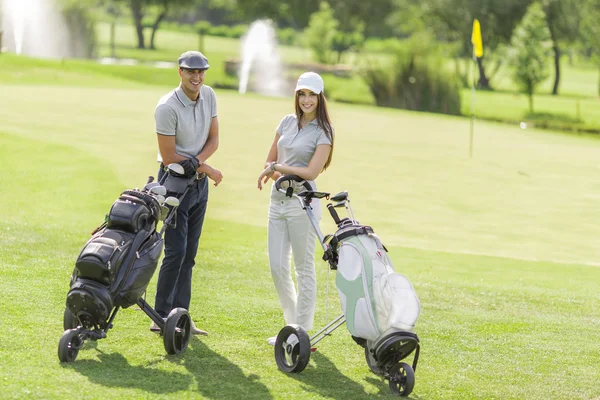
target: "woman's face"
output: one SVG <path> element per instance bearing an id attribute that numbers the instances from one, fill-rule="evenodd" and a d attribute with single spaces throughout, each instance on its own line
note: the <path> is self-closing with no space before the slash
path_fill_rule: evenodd
<path id="1" fill-rule="evenodd" d="M 310 114 L 316 111 L 319 99 L 318 94 L 315 93 L 307 89 L 302 89 L 298 91 L 298 101 L 300 108 L 304 114 Z"/>

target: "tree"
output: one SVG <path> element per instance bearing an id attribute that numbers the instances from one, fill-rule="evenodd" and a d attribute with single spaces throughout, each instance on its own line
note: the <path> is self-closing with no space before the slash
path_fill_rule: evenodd
<path id="1" fill-rule="evenodd" d="M 470 40 L 473 21 L 476 17 L 481 23 L 482 35 L 486 56 L 477 59 L 479 71 L 479 78 L 478 87 L 491 90 L 490 80 L 485 69 L 485 62 L 487 55 L 493 52 L 500 45 L 509 43 L 514 27 L 522 17 L 532 0 L 395 0 L 395 10 L 386 21 L 396 27 L 396 33 L 405 35 L 420 27 L 430 31 L 437 39 L 448 42 L 457 42 L 462 44 L 461 53 L 463 57 L 472 58 L 472 46 Z"/>
<path id="2" fill-rule="evenodd" d="M 333 61 L 331 54 L 333 41 L 336 34 L 339 23 L 334 17 L 333 11 L 327 2 L 323 1 L 320 5 L 319 10 L 311 15 L 309 20 L 309 24 L 305 31 L 306 38 L 309 46 L 312 50 L 317 61 L 323 63 L 329 63 Z"/>
<path id="3" fill-rule="evenodd" d="M 554 58 L 555 77 L 552 92 L 553 95 L 557 95 L 560 81 L 560 42 L 572 43 L 577 39 L 581 17 L 580 12 L 580 1 L 576 0 L 543 0 L 543 8 L 552 41 L 552 47 Z"/>
<path id="4" fill-rule="evenodd" d="M 332 42 L 332 50 L 337 53 L 337 63 L 341 63 L 341 58 L 343 53 L 350 50 L 359 50 L 362 46 L 365 40 L 363 32 L 364 30 L 364 23 L 357 23 L 353 32 L 347 32 L 337 31 L 333 37 Z"/>
<path id="5" fill-rule="evenodd" d="M 159 28 L 160 24 L 170 12 L 179 7 L 183 7 L 185 5 L 190 5 L 194 1 L 174 0 L 111 0 L 107 3 L 122 4 L 128 6 L 130 9 L 136 31 L 138 45 L 136 46 L 140 49 L 145 49 L 146 47 L 145 43 L 143 19 L 148 14 L 150 7 L 156 7 L 158 11 L 152 25 L 151 37 L 150 38 L 149 48 L 155 49 L 155 41 L 156 33 Z"/>
<path id="6" fill-rule="evenodd" d="M 550 49 L 552 42 L 550 33 L 541 4 L 536 2 L 529 7 L 523 19 L 514 31 L 511 41 L 512 48 L 511 63 L 515 69 L 513 75 L 515 82 L 523 93 L 527 94 L 529 98 L 529 102 L 530 112 L 533 113 L 533 96 L 536 86 L 545 80 L 549 75 L 546 68 L 546 61 L 550 54 Z"/>
<path id="7" fill-rule="evenodd" d="M 599 67 L 599 73 L 600 71 L 600 24 L 597 23 L 600 21 L 600 3 L 596 0 L 585 0 L 582 9 L 582 19 L 580 27 L 581 37 L 587 47 L 593 50 L 594 56 Z M 598 88 L 598 93 L 600 96 L 600 77 L 599 75 Z"/>

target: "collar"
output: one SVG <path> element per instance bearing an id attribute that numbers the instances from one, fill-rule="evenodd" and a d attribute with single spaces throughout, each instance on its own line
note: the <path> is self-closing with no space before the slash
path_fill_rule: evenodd
<path id="1" fill-rule="evenodd" d="M 175 94 L 180 102 L 185 106 L 194 106 L 198 103 L 195 101 L 190 100 L 183 90 L 181 84 L 175 89 Z M 202 101 L 202 90 L 200 90 L 198 101 Z"/>

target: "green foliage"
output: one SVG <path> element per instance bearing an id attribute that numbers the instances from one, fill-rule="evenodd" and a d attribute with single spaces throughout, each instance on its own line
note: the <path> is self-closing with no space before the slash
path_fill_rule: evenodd
<path id="1" fill-rule="evenodd" d="M 339 23 L 333 15 L 333 11 L 327 2 L 323 1 L 320 5 L 319 10 L 310 16 L 309 24 L 304 32 L 307 42 L 313 53 L 315 60 L 322 63 L 328 64 L 333 62 L 332 51 L 332 47 Z"/>
<path id="2" fill-rule="evenodd" d="M 512 51 L 510 55 L 510 62 L 514 69 L 513 77 L 521 92 L 525 93 L 529 96 L 530 112 L 533 112 L 533 95 L 537 86 L 550 76 L 549 75 L 546 63 L 550 55 L 551 45 L 551 41 L 550 32 L 548 28 L 543 10 L 540 4 L 536 2 L 529 7 L 523 19 L 516 28 L 511 39 Z"/>
<path id="3" fill-rule="evenodd" d="M 351 32 L 345 32 L 337 31 L 333 37 L 332 44 L 332 50 L 337 52 L 337 63 L 340 63 L 341 61 L 342 54 L 350 50 L 357 52 L 361 49 L 363 44 L 365 40 L 363 32 L 364 32 L 364 24 L 360 22 L 354 25 L 354 30 Z"/>
<path id="4" fill-rule="evenodd" d="M 391 107 L 413 110 L 459 115 L 461 110 L 460 84 L 458 79 L 451 73 L 443 68 L 443 59 L 439 46 L 425 35 L 417 35 L 396 50 L 392 65 L 379 65 L 373 63 L 365 69 L 363 75 L 373 95 L 378 106 Z"/>
<path id="5" fill-rule="evenodd" d="M 592 49 L 595 60 L 600 69 L 600 24 L 597 23 L 600 19 L 600 3 L 595 0 L 585 0 L 583 5 L 582 20 L 580 27 L 580 31 L 584 41 L 590 49 Z M 598 81 L 598 95 L 600 95 L 600 78 Z"/>
<path id="6" fill-rule="evenodd" d="M 72 53 L 75 57 L 93 58 L 97 56 L 96 22 L 94 13 L 89 9 L 89 5 L 85 2 L 79 2 L 72 0 L 66 0 L 63 4 L 63 13 L 70 36 L 70 41 L 69 45 Z"/>
<path id="7" fill-rule="evenodd" d="M 194 27 L 196 31 L 199 35 L 204 35 L 209 33 L 212 26 L 210 22 L 206 21 L 198 21 L 194 26 Z"/>
<path id="8" fill-rule="evenodd" d="M 297 37 L 301 34 L 292 28 L 277 28 L 276 33 L 277 39 L 279 44 L 286 45 L 295 45 L 299 42 Z"/>

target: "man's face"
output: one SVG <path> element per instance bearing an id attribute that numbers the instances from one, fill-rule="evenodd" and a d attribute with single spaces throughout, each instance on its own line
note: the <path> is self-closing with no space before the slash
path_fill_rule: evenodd
<path id="1" fill-rule="evenodd" d="M 202 85 L 203 85 L 206 69 L 187 69 L 179 68 L 179 74 L 181 78 L 182 84 L 187 91 L 187 92 L 192 93 L 198 94 Z"/>

